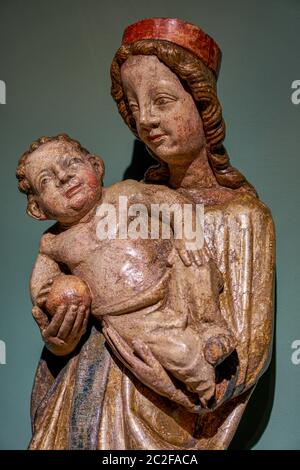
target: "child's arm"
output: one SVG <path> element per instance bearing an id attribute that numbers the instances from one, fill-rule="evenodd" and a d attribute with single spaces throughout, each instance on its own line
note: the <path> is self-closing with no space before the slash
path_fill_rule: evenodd
<path id="1" fill-rule="evenodd" d="M 40 329 L 42 337 L 47 347 L 53 354 L 61 356 L 71 353 L 76 347 L 86 330 L 89 314 L 89 310 L 82 304 L 72 305 L 63 304 L 59 306 L 54 316 L 50 320 L 44 309 L 47 296 L 50 291 L 53 280 L 56 276 L 62 274 L 58 264 L 47 255 L 39 253 L 33 269 L 30 281 L 30 289 L 33 306 L 32 311 L 33 316 Z"/>
<path id="2" fill-rule="evenodd" d="M 37 305 L 41 306 L 45 303 L 47 294 L 49 293 L 53 280 L 57 275 L 62 274 L 58 264 L 53 260 L 45 254 L 39 253 L 34 266 L 32 272 L 30 280 L 30 292 L 33 305 Z"/>

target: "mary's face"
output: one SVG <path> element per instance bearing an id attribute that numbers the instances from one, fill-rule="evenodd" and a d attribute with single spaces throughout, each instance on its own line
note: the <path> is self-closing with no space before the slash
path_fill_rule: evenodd
<path id="1" fill-rule="evenodd" d="M 121 71 L 122 81 L 131 111 L 135 120 L 139 137 L 160 159 L 170 164 L 179 163 L 179 159 L 187 162 L 195 159 L 205 144 L 205 137 L 201 118 L 191 94 L 185 90 L 177 76 L 155 56 L 148 56 L 138 55 L 129 57 L 122 66 Z"/>

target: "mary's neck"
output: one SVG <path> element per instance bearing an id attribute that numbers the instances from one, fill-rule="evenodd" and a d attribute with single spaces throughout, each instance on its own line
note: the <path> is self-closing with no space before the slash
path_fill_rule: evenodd
<path id="1" fill-rule="evenodd" d="M 203 188 L 212 188 L 218 186 L 218 184 L 211 168 L 209 164 L 206 147 L 204 147 L 192 161 L 187 162 L 182 159 L 178 158 L 178 162 L 175 164 L 168 164 L 170 172 L 169 186 L 175 189 L 182 188 L 192 188 L 197 187 L 198 189 Z"/>

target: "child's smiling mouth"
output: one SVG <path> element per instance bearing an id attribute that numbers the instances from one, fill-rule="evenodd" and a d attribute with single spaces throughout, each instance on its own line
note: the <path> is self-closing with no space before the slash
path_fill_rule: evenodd
<path id="1" fill-rule="evenodd" d="M 69 199 L 81 189 L 82 185 L 82 183 L 77 183 L 69 187 L 65 192 L 65 196 Z"/>

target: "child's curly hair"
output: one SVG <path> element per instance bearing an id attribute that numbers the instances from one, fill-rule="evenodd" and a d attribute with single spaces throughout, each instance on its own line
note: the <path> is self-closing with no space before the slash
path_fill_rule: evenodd
<path id="1" fill-rule="evenodd" d="M 55 136 L 50 137 L 48 136 L 44 136 L 32 142 L 28 150 L 24 153 L 19 160 L 18 165 L 16 171 L 16 176 L 18 180 L 18 189 L 29 197 L 32 193 L 32 189 L 30 183 L 26 177 L 25 168 L 26 161 L 30 154 L 44 144 L 49 142 L 56 141 L 64 142 L 72 144 L 73 147 L 81 152 L 85 155 L 89 155 L 89 151 L 82 146 L 79 141 L 71 138 L 65 133 L 62 133 Z"/>

